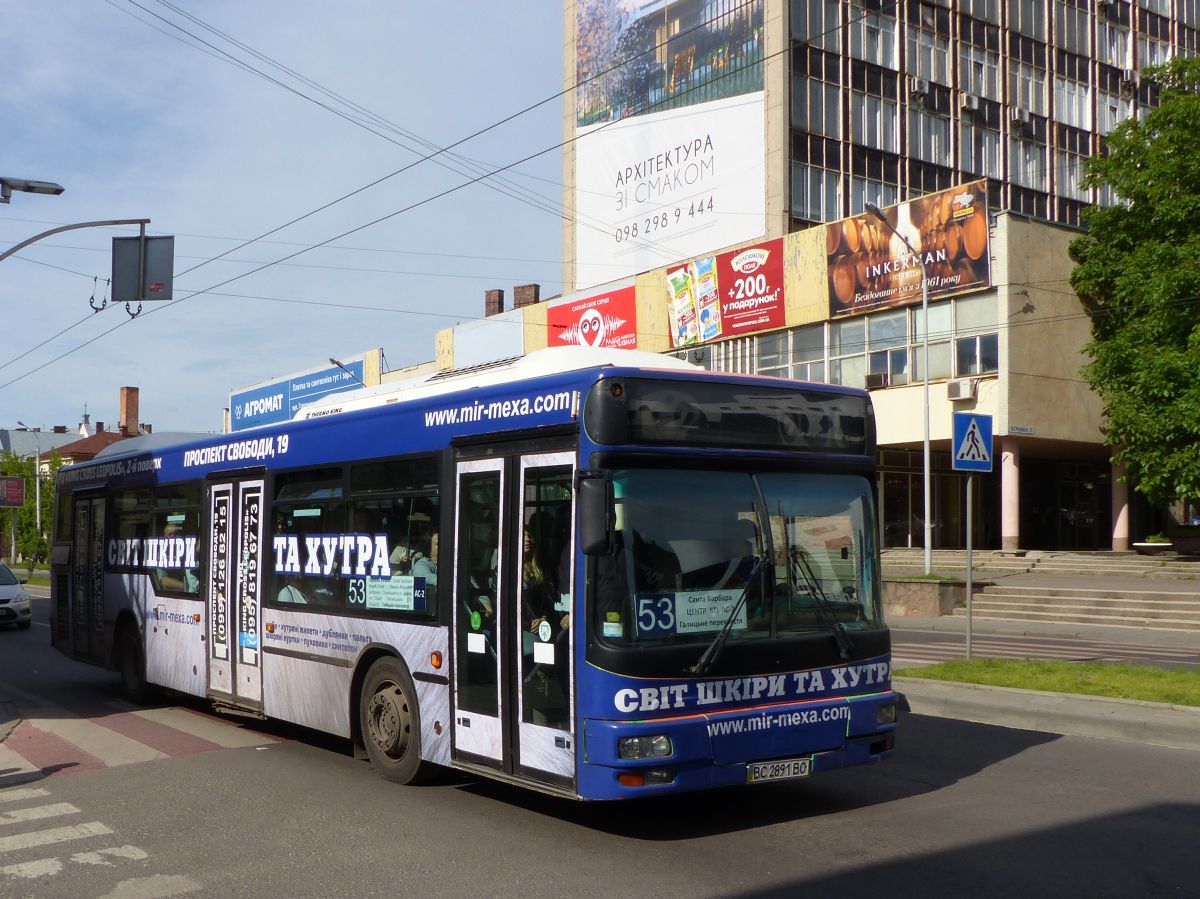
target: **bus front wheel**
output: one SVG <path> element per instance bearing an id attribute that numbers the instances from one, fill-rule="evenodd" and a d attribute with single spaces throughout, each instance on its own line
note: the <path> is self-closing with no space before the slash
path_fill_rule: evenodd
<path id="1" fill-rule="evenodd" d="M 420 719 L 413 682 L 404 664 L 394 657 L 384 657 L 374 662 L 367 673 L 359 700 L 360 727 L 363 741 L 373 766 L 385 779 L 404 784 L 418 783 L 426 779 L 428 766 L 421 763 Z"/>

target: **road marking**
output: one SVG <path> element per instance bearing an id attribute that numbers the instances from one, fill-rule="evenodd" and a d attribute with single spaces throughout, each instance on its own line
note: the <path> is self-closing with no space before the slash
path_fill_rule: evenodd
<path id="1" fill-rule="evenodd" d="M 215 743 L 224 748 L 240 748 L 266 745 L 278 742 L 275 738 L 254 732 L 231 722 L 216 719 L 181 708 L 180 707 L 136 710 L 133 714 L 202 739 Z"/>
<path id="2" fill-rule="evenodd" d="M 167 754 L 88 719 L 76 717 L 60 718 L 28 718 L 25 722 L 44 732 L 52 734 L 79 747 L 85 747 L 88 753 L 110 767 L 125 764 L 166 758 Z"/>
<path id="3" fill-rule="evenodd" d="M 37 806 L 25 809 L 20 809 L 0 815 L 0 826 L 49 818 L 63 815 L 79 813 L 79 809 L 68 803 L 57 803 L 52 805 Z"/>
<path id="4" fill-rule="evenodd" d="M 63 867 L 62 862 L 57 858 L 50 858 L 0 867 L 0 875 L 5 875 L 27 879 L 34 879 L 59 873 Z"/>
<path id="5" fill-rule="evenodd" d="M 15 789 L 0 790 L 0 802 L 21 801 L 44 797 L 50 795 L 48 790 L 40 788 L 31 788 Z"/>
<path id="6" fill-rule="evenodd" d="M 108 866 L 113 866 L 113 862 L 108 859 L 117 858 L 131 860 L 142 860 L 149 857 L 147 853 L 139 848 L 129 845 L 106 848 L 90 852 L 83 852 L 72 855 L 70 860 L 75 863 Z"/>
<path id="7" fill-rule="evenodd" d="M 6 773 L 0 777 L 0 783 L 11 783 L 15 785 L 20 782 L 39 779 L 41 775 L 41 767 L 31 762 L 8 746 L 0 743 L 0 770 Z"/>
<path id="8" fill-rule="evenodd" d="M 99 822 L 88 822 L 83 824 L 44 830 L 4 837 L 0 837 L 0 852 L 5 852 L 42 846 L 113 833 L 111 829 Z"/>

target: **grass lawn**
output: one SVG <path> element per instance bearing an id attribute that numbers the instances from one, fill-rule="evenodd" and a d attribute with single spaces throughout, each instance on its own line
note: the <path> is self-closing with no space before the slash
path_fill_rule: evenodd
<path id="1" fill-rule="evenodd" d="M 906 668 L 896 671 L 896 676 L 963 682 L 976 684 L 1130 699 L 1200 707 L 1200 672 L 1162 669 L 1137 664 L 1079 663 L 1037 660 L 995 659 L 977 659 L 970 661 L 952 661 L 929 666 Z"/>

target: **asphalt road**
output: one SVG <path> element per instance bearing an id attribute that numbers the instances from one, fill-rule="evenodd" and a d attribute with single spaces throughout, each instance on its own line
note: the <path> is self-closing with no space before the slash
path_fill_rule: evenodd
<path id="1" fill-rule="evenodd" d="M 289 897 L 446 895 L 450 896 L 934 896 L 1200 896 L 1200 753 L 1053 735 L 909 714 L 901 718 L 897 755 L 885 764 L 785 783 L 635 803 L 584 806 L 451 774 L 433 787 L 405 788 L 384 783 L 341 742 L 295 728 L 204 717 L 200 705 L 154 712 L 196 715 L 216 740 L 221 732 L 262 734 L 262 745 L 189 751 L 111 767 L 52 766 L 49 776 L 17 775 L 0 764 L 0 896 L 120 898 L 181 895 Z M 75 720 L 72 708 L 101 708 L 120 718 L 116 676 L 65 660 L 49 648 L 45 627 L 0 633 L 0 691 L 50 726 Z"/>

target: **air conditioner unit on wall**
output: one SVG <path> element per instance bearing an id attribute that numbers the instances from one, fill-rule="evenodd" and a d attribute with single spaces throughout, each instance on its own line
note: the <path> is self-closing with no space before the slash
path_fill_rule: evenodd
<path id="1" fill-rule="evenodd" d="M 975 386 L 976 382 L 972 379 L 960 379 L 958 380 L 952 380 L 947 382 L 947 399 L 953 401 L 959 401 L 973 399 L 975 395 Z"/>
<path id="2" fill-rule="evenodd" d="M 868 390 L 872 389 L 885 388 L 890 386 L 890 378 L 888 373 L 868 373 L 866 376 L 866 387 Z"/>
<path id="3" fill-rule="evenodd" d="M 917 98 L 924 98 L 930 93 L 930 82 L 926 79 L 910 76 L 907 79 L 908 90 L 910 97 Z"/>
<path id="4" fill-rule="evenodd" d="M 1028 125 L 1031 121 L 1031 119 L 1029 111 L 1019 107 L 1013 106 L 1009 108 L 1009 118 L 1010 122 Z"/>
<path id="5" fill-rule="evenodd" d="M 980 106 L 980 100 L 978 96 L 966 93 L 962 93 L 959 97 L 959 105 L 960 109 L 966 112 L 975 112 L 979 110 Z"/>

